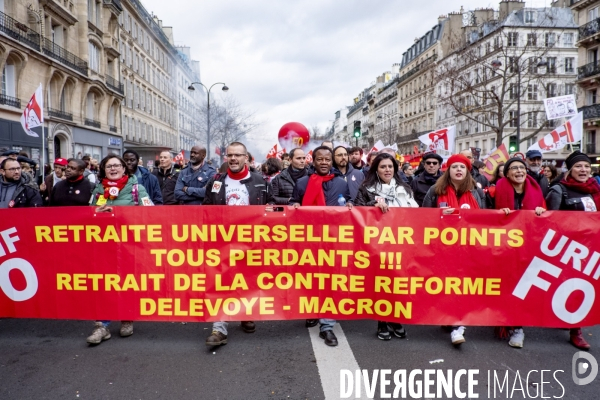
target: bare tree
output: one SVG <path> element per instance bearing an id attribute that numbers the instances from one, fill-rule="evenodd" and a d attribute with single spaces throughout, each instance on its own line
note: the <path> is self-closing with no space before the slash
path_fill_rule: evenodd
<path id="1" fill-rule="evenodd" d="M 210 110 L 210 121 L 211 143 L 222 149 L 226 147 L 229 143 L 236 141 L 243 141 L 246 135 L 250 133 L 259 127 L 260 123 L 256 121 L 254 112 L 246 111 L 236 99 L 229 97 L 219 101 L 211 101 Z M 200 110 L 199 121 L 200 129 L 200 140 L 206 141 L 207 113 L 206 103 Z"/>
<path id="2" fill-rule="evenodd" d="M 438 85 L 437 95 L 442 115 L 450 113 L 462 120 L 456 130 L 466 133 L 492 131 L 495 135 L 495 143 L 498 147 L 504 138 L 515 134 L 518 125 L 527 132 L 520 135 L 520 143 L 536 136 L 540 131 L 550 126 L 546 120 L 542 101 L 543 97 L 552 97 L 558 95 L 557 83 L 565 83 L 556 76 L 559 66 L 554 48 L 565 33 L 572 35 L 573 30 L 568 31 L 557 28 L 551 18 L 552 14 L 547 14 L 548 21 L 537 21 L 537 27 L 528 28 L 487 25 L 491 32 L 467 45 L 461 45 L 461 39 L 457 38 L 454 42 L 453 48 L 460 48 L 439 63 L 436 74 Z M 574 65 L 565 65 L 566 71 L 573 72 Z"/>

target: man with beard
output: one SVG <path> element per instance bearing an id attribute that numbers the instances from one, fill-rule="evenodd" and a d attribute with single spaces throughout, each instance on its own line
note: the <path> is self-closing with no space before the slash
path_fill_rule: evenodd
<path id="1" fill-rule="evenodd" d="M 209 180 L 215 176 L 216 170 L 213 166 L 205 162 L 206 152 L 205 147 L 193 146 L 190 151 L 190 160 L 186 167 L 181 170 L 174 190 L 175 198 L 180 204 L 189 205 L 202 205 L 206 195 L 206 186 Z"/>
<path id="2" fill-rule="evenodd" d="M 291 164 L 272 180 L 273 194 L 276 204 L 283 205 L 288 205 L 292 197 L 293 191 L 297 181 L 308 174 L 306 167 L 306 156 L 304 152 L 301 148 L 296 148 L 291 150 L 289 154 L 290 156 Z"/>
<path id="3" fill-rule="evenodd" d="M 175 197 L 175 187 L 178 180 L 179 174 L 173 163 L 172 154 L 167 150 L 163 150 L 159 156 L 159 166 L 153 170 L 152 174 L 158 179 L 163 199 L 163 205 L 176 205 L 178 202 Z"/>
<path id="4" fill-rule="evenodd" d="M 358 170 L 362 172 L 363 168 L 367 165 L 363 162 L 362 158 L 363 154 L 363 149 L 360 147 L 352 147 L 349 151 L 349 162 L 351 163 L 355 170 Z"/>
<path id="5" fill-rule="evenodd" d="M 526 152 L 527 173 L 535 179 L 539 185 L 542 190 L 544 197 L 546 197 L 549 191 L 549 183 L 547 178 L 542 170 L 542 153 L 537 150 L 530 150 Z"/>
<path id="6" fill-rule="evenodd" d="M 424 154 L 422 161 L 424 166 L 423 172 L 416 176 L 411 183 L 411 186 L 415 200 L 419 205 L 419 207 L 422 207 L 424 198 L 428 191 L 436 182 L 441 175 L 440 169 L 443 161 L 442 157 L 440 155 L 433 153 Z"/>
<path id="7" fill-rule="evenodd" d="M 49 206 L 88 206 L 90 201 L 91 194 L 95 185 L 85 178 L 84 174 L 86 167 L 85 161 L 72 158 L 68 160 L 65 172 L 65 179 L 57 183 L 52 190 L 49 200 Z"/>
<path id="8" fill-rule="evenodd" d="M 126 150 L 123 154 L 123 160 L 125 161 L 128 173 L 132 175 L 136 176 L 138 183 L 144 186 L 151 200 L 154 205 L 163 205 L 163 199 L 159 183 L 156 177 L 149 172 L 146 168 L 139 165 L 140 157 L 136 151 L 132 150 Z"/>
<path id="9" fill-rule="evenodd" d="M 347 207 L 351 209 L 353 204 L 350 197 L 350 193 L 347 182 L 339 176 L 339 171 L 333 168 L 333 152 L 328 146 L 320 146 L 313 150 L 313 170 L 309 171 L 309 175 L 299 179 L 294 189 L 292 198 L 290 202 L 296 209 L 301 206 L 339 206 L 338 199 L 341 195 L 347 202 Z M 323 339 L 325 344 L 329 346 L 337 346 L 338 342 L 333 330 L 336 320 L 322 318 L 318 320 L 320 324 L 320 332 L 319 337 Z M 314 319 L 310 319 L 306 320 L 306 327 L 311 327 L 316 325 L 318 321 Z"/>
<path id="10" fill-rule="evenodd" d="M 265 181 L 261 175 L 250 171 L 247 164 L 248 154 L 245 145 L 239 142 L 233 142 L 227 147 L 226 154 L 228 162 L 228 168 L 226 173 L 217 175 L 210 179 L 206 185 L 207 192 L 202 205 L 218 205 L 241 206 L 275 204 L 272 194 L 271 184 Z M 228 321 L 213 322 L 212 333 L 206 340 L 206 346 L 216 346 L 226 344 L 228 332 Z M 242 321 L 241 325 L 244 332 L 249 333 L 255 332 L 256 328 L 254 321 Z"/>
<path id="11" fill-rule="evenodd" d="M 6 158 L 0 162 L 0 208 L 43 207 L 42 199 L 38 191 L 32 184 L 27 177 L 21 174 L 21 166 L 17 160 L 10 158 Z"/>
<path id="12" fill-rule="evenodd" d="M 61 181 L 65 179 L 65 171 L 68 161 L 63 158 L 57 158 L 54 162 L 54 169 L 53 173 L 46 176 L 43 183 L 39 187 L 42 198 L 45 205 L 47 205 L 49 201 L 50 194 L 54 186 Z"/>
<path id="13" fill-rule="evenodd" d="M 355 170 L 353 166 L 349 161 L 347 149 L 343 146 L 338 146 L 333 150 L 334 154 L 333 167 L 338 169 L 342 178 L 347 182 L 349 188 L 351 200 L 355 200 L 358 190 L 364 179 L 365 175 L 361 171 Z"/>

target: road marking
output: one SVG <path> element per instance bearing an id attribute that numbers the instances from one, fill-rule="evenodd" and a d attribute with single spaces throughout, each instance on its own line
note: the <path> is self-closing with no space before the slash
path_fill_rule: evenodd
<path id="1" fill-rule="evenodd" d="M 338 400 L 340 397 L 340 370 L 345 369 L 354 372 L 360 368 L 353 354 L 352 350 L 342 329 L 339 323 L 336 323 L 333 330 L 338 340 L 338 346 L 331 347 L 324 344 L 324 340 L 319 337 L 319 326 L 308 329 L 310 336 L 314 354 L 315 356 L 323 390 L 325 396 L 325 400 Z M 363 384 L 361 384 L 361 395 L 364 396 L 365 390 Z M 366 399 L 366 397 L 359 397 L 362 399 Z M 355 399 L 354 394 L 351 398 Z"/>

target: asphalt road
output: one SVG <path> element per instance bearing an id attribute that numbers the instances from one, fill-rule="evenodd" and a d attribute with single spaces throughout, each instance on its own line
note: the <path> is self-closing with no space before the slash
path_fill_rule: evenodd
<path id="1" fill-rule="evenodd" d="M 272 322 L 258 322 L 256 333 L 245 334 L 237 322 L 230 324 L 229 344 L 214 349 L 206 346 L 203 339 L 210 334 L 210 323 L 135 323 L 135 333 L 131 338 L 118 337 L 119 322 L 111 325 L 112 338 L 98 346 L 88 346 L 85 339 L 92 331 L 92 322 L 71 321 L 1 319 L 0 324 L 0 399 L 322 399 L 337 386 L 339 392 L 339 380 L 332 382 L 324 377 L 329 373 L 339 377 L 339 369 L 351 368 L 351 364 L 336 364 L 337 360 L 355 359 L 358 367 L 370 371 L 388 369 L 395 371 L 433 368 L 442 370 L 479 369 L 477 392 L 480 398 L 525 398 L 519 388 L 520 381 L 533 397 L 540 373 L 531 373 L 527 383 L 527 373 L 531 370 L 552 370 L 545 375 L 544 396 L 568 399 L 600 399 L 600 376 L 586 386 L 575 385 L 571 377 L 571 362 L 576 349 L 567 342 L 568 332 L 556 329 L 526 328 L 525 348 L 511 349 L 506 343 L 493 338 L 493 328 L 467 328 L 466 343 L 456 350 L 450 343 L 449 334 L 437 326 L 407 326 L 407 339 L 378 340 L 375 335 L 376 322 L 372 321 L 341 321 L 340 326 L 350 348 L 328 348 L 318 338 L 313 347 L 310 333 L 302 321 Z M 503 392 L 488 396 L 487 374 L 495 371 L 502 376 L 508 371 L 508 384 L 518 389 L 510 397 L 506 386 Z M 600 326 L 583 330 L 593 347 L 590 353 L 600 360 Z M 326 360 L 325 364 L 318 365 L 317 359 Z M 466 385 L 461 381 L 461 389 L 466 391 Z M 434 364 L 429 363 L 434 360 L 444 360 Z M 522 381 L 516 379 L 517 370 Z M 552 377 L 554 372 L 560 384 Z M 375 398 L 381 398 L 377 389 Z"/>

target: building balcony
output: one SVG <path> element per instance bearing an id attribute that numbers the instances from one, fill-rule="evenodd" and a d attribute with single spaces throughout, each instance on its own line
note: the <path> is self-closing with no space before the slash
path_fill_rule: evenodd
<path id="1" fill-rule="evenodd" d="M 121 94 L 122 96 L 124 93 L 124 85 L 112 77 L 108 75 L 105 76 L 106 85 L 111 89 Z"/>
<path id="2" fill-rule="evenodd" d="M 597 62 L 592 62 L 580 67 L 578 67 L 578 72 L 577 79 L 580 80 L 599 74 L 600 74 L 600 63 L 596 61 Z"/>
<path id="3" fill-rule="evenodd" d="M 72 68 L 77 71 L 86 76 L 88 75 L 88 63 L 61 47 L 46 38 L 42 38 L 42 52 L 49 57 L 54 59 L 67 66 Z"/>
<path id="4" fill-rule="evenodd" d="M 1 94 L 0 95 L 0 105 L 6 105 L 11 106 L 17 108 L 21 108 L 21 103 L 20 99 L 5 95 Z"/>
<path id="5" fill-rule="evenodd" d="M 117 127 L 112 125 L 109 125 L 109 130 L 112 132 L 117 133 Z"/>
<path id="6" fill-rule="evenodd" d="M 51 117 L 59 118 L 64 120 L 73 121 L 73 115 L 64 111 L 48 108 L 48 116 Z"/>
<path id="7" fill-rule="evenodd" d="M 84 125 L 94 127 L 100 129 L 101 127 L 101 123 L 98 121 L 91 119 L 85 118 L 84 121 Z"/>
<path id="8" fill-rule="evenodd" d="M 596 144 L 594 143 L 587 143 L 585 147 L 585 153 L 588 154 L 595 154 L 596 152 Z"/>
<path id="9" fill-rule="evenodd" d="M 579 27 L 579 34 L 578 41 L 582 41 L 586 39 L 594 36 L 600 32 L 600 18 L 597 18 Z"/>
<path id="10" fill-rule="evenodd" d="M 596 104 L 592 105 L 586 106 L 579 108 L 579 111 L 583 112 L 583 116 L 584 120 L 589 119 L 600 119 L 600 104 Z"/>
<path id="11" fill-rule="evenodd" d="M 70 25 L 74 25 L 79 21 L 75 15 L 74 3 L 73 0 L 41 0 L 39 4 L 45 6 L 51 10 L 58 15 L 63 19 Z"/>
<path id="12" fill-rule="evenodd" d="M 2 32 L 13 39 L 37 50 L 40 50 L 40 35 L 31 29 L 26 25 L 15 20 L 2 12 L 0 12 L 0 32 Z"/>

